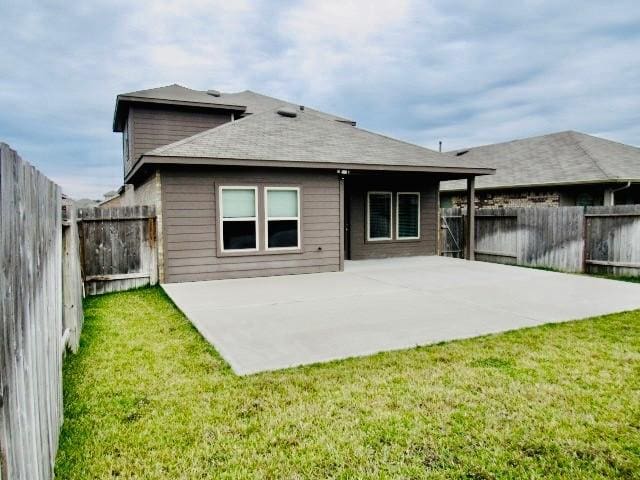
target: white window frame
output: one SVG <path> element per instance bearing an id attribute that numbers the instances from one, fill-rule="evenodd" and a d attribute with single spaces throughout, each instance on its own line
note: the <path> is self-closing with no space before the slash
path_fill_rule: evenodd
<path id="1" fill-rule="evenodd" d="M 260 242 L 259 233 L 258 186 L 230 186 L 226 185 L 219 187 L 218 201 L 219 219 L 218 223 L 219 233 L 219 239 L 220 251 L 223 253 L 238 253 L 255 252 L 259 251 Z M 255 226 L 256 244 L 255 248 L 249 249 L 225 249 L 223 237 L 224 222 L 232 222 L 234 221 L 254 221 Z M 224 210 L 223 201 L 223 190 L 253 190 L 254 194 L 255 208 L 254 206 L 255 217 L 242 217 L 225 219 L 223 215 Z"/>
<path id="2" fill-rule="evenodd" d="M 264 227 L 265 249 L 267 251 L 296 251 L 301 249 L 301 208 L 300 187 L 288 186 L 266 186 L 264 189 Z M 268 210 L 268 192 L 274 190 L 272 191 L 282 190 L 289 191 L 294 190 L 297 194 L 297 217 L 269 217 Z M 297 245 L 293 247 L 269 247 L 268 243 L 269 243 L 268 229 L 269 221 L 276 221 L 279 220 L 297 220 Z"/>
<path id="3" fill-rule="evenodd" d="M 385 241 L 389 241 L 393 239 L 393 192 L 387 191 L 368 191 L 367 194 L 367 203 L 366 207 L 367 211 L 366 219 L 367 225 L 367 242 Z M 389 237 L 381 237 L 371 238 L 370 225 L 370 195 L 388 195 L 390 199 L 389 206 L 389 226 L 390 228 Z"/>
<path id="4" fill-rule="evenodd" d="M 396 230 L 396 239 L 400 241 L 411 240 L 419 240 L 421 235 L 421 201 L 420 192 L 396 192 L 396 220 L 395 224 Z M 399 206 L 400 204 L 399 199 L 400 195 L 416 195 L 418 198 L 418 207 L 417 214 L 418 218 L 417 229 L 417 236 L 407 237 L 401 237 L 399 230 Z"/>

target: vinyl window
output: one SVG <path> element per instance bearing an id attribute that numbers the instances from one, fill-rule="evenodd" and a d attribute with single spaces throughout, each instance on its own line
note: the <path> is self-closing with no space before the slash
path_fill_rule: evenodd
<path id="1" fill-rule="evenodd" d="M 300 249 L 300 190 L 296 187 L 265 187 L 265 232 L 266 250 Z"/>
<path id="2" fill-rule="evenodd" d="M 417 192 L 398 192 L 396 196 L 396 238 L 399 240 L 420 239 L 420 194 Z"/>
<path id="3" fill-rule="evenodd" d="M 241 252 L 258 250 L 258 200 L 257 187 L 233 186 L 220 187 L 220 226 L 220 240 L 222 252 Z"/>
<path id="4" fill-rule="evenodd" d="M 367 197 L 367 238 L 369 241 L 392 240 L 392 192 L 368 192 Z"/>

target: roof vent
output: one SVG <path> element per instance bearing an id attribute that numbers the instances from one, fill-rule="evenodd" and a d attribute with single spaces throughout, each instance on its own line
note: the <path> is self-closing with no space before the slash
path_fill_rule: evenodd
<path id="1" fill-rule="evenodd" d="M 277 110 L 278 114 L 284 117 L 288 117 L 293 118 L 297 116 L 297 112 L 294 110 L 286 107 L 282 107 Z"/>
<path id="2" fill-rule="evenodd" d="M 220 91 L 209 89 L 211 90 L 207 90 L 207 94 L 215 97 L 219 97 L 221 96 L 221 92 Z"/>
<path id="3" fill-rule="evenodd" d="M 468 150 L 464 150 L 462 151 L 456 152 L 456 156 L 460 156 L 464 155 L 470 151 Z"/>

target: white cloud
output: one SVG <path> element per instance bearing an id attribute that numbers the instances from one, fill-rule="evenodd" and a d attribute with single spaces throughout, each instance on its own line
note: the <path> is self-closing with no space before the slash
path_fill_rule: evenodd
<path id="1" fill-rule="evenodd" d="M 266 0 L 186 0 L 174 2 L 107 0 L 76 3 L 42 3 L 10 0 L 0 17 L 0 62 L 4 69 L 0 81 L 0 136 L 46 173 L 58 180 L 71 195 L 98 197 L 122 182 L 120 139 L 110 128 L 116 93 L 178 82 L 197 89 L 216 88 L 227 91 L 250 88 L 354 118 L 363 126 L 435 148 L 440 138 L 448 149 L 560 130 L 577 129 L 633 144 L 640 144 L 640 91 L 640 65 L 636 58 L 640 47 L 640 10 L 635 2 L 625 0 L 611 4 L 590 2 L 535 1 L 489 4 L 484 2 L 399 0 L 395 2 L 346 0 L 270 2 Z"/>

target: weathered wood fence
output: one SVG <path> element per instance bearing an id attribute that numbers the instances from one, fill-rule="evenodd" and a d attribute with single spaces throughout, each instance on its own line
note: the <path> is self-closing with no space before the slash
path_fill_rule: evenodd
<path id="1" fill-rule="evenodd" d="M 62 240 L 63 248 L 62 267 L 63 279 L 62 283 L 63 305 L 63 335 L 66 345 L 75 353 L 79 349 L 80 337 L 84 319 L 82 302 L 85 295 L 83 285 L 80 260 L 79 238 L 76 211 L 73 201 L 65 199 L 62 206 Z"/>
<path id="2" fill-rule="evenodd" d="M 0 480 L 48 480 L 52 478 L 62 417 L 62 359 L 67 346 L 74 352 L 79 348 L 83 319 L 82 303 L 85 289 L 93 293 L 121 290 L 157 282 L 157 248 L 154 207 L 124 207 L 108 209 L 84 209 L 77 211 L 72 201 L 63 198 L 59 187 L 22 159 L 4 143 L 0 144 Z"/>
<path id="3" fill-rule="evenodd" d="M 40 480 L 52 478 L 60 426 L 62 422 L 62 366 L 63 340 L 61 198 L 60 188 L 27 163 L 5 144 L 0 143 L 0 446 L 1 478 L 6 479 Z"/>
<path id="4" fill-rule="evenodd" d="M 475 254 L 477 260 L 500 263 L 551 268 L 572 272 L 607 273 L 619 275 L 640 275 L 640 205 L 607 207 L 569 207 L 547 208 L 542 207 L 520 208 L 476 209 L 476 241 Z M 458 208 L 441 209 L 440 251 L 442 255 L 464 258 L 465 233 L 464 229 L 466 210 Z"/>
<path id="5" fill-rule="evenodd" d="M 84 283 L 87 294 L 97 294 L 124 290 L 158 283 L 158 274 L 155 206 L 136 206 L 134 207 L 92 208 L 79 209 L 77 219 L 80 242 L 80 253 Z"/>

